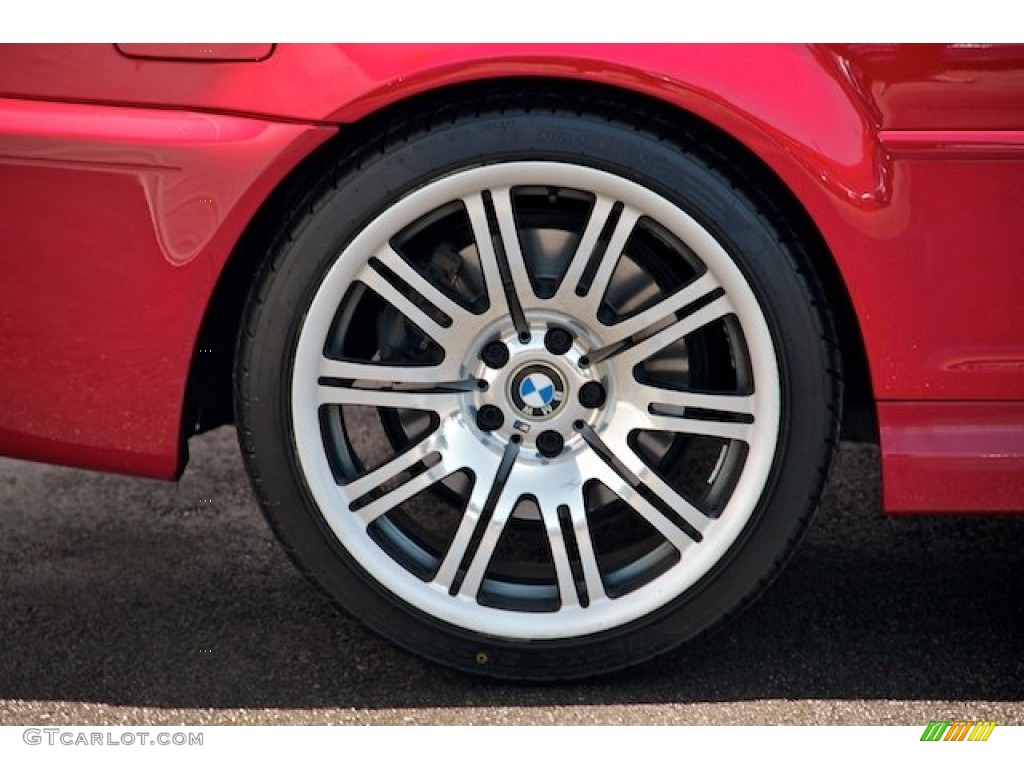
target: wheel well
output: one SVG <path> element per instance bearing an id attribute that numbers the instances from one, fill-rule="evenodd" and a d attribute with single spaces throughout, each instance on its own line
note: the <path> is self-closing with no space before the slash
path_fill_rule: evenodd
<path id="1" fill-rule="evenodd" d="M 411 97 L 343 127 L 339 134 L 304 159 L 278 186 L 253 217 L 232 252 L 212 294 L 198 336 L 187 383 L 182 439 L 234 421 L 232 374 L 235 350 L 246 297 L 265 255 L 281 231 L 309 199 L 323 175 L 370 138 L 385 132 L 406 130 L 419 114 L 439 114 L 438 106 L 485 99 L 491 106 L 505 98 L 511 108 L 557 89 L 574 100 L 589 101 L 597 111 L 605 104 L 619 112 L 627 105 L 649 125 L 652 115 L 667 141 L 677 135 L 698 136 L 703 146 L 721 158 L 732 174 L 739 171 L 743 182 L 760 193 L 758 202 L 768 208 L 789 231 L 789 236 L 799 239 L 810 256 L 836 326 L 845 383 L 843 438 L 877 442 L 877 425 L 865 346 L 850 298 L 831 252 L 810 216 L 782 180 L 749 149 L 717 127 L 688 112 L 648 96 L 612 87 L 575 81 L 543 78 L 498 79 L 455 85 Z"/>

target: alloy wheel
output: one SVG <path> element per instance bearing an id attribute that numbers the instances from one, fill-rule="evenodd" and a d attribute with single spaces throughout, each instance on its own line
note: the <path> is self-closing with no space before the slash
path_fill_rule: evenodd
<path id="1" fill-rule="evenodd" d="M 378 585 L 431 619 L 487 635 L 520 640 L 569 639 L 616 628 L 651 614 L 693 588 L 725 557 L 755 513 L 769 480 L 779 441 L 781 375 L 767 321 L 749 282 L 721 242 L 701 223 L 651 189 L 604 170 L 567 162 L 497 162 L 444 175 L 394 201 L 375 215 L 337 255 L 318 286 L 299 330 L 290 385 L 290 417 L 300 473 L 327 526 L 340 545 Z"/>

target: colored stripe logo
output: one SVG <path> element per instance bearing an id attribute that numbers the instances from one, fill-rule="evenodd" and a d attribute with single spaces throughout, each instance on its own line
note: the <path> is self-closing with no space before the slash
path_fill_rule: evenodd
<path id="1" fill-rule="evenodd" d="M 920 739 L 922 741 L 987 741 L 997 724 L 996 721 L 930 721 Z"/>

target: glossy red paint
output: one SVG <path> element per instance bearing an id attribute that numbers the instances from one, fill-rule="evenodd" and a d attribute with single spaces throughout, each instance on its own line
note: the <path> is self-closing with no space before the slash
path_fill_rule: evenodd
<path id="1" fill-rule="evenodd" d="M 712 123 L 759 157 L 790 190 L 822 233 L 851 299 L 867 352 L 874 397 L 879 401 L 975 402 L 1024 400 L 1024 323 L 1020 310 L 1024 273 L 1019 267 L 1024 220 L 1014 212 L 1024 175 L 1024 46 L 767 45 L 627 46 L 626 45 L 280 45 L 260 63 L 130 59 L 111 46 L 0 46 L 0 118 L 8 125 L 0 136 L 0 205 L 19 212 L 3 242 L 32 239 L 32 260 L 18 260 L 18 279 L 0 284 L 1 312 L 15 341 L 0 341 L 27 366 L 31 349 L 59 349 L 75 326 L 83 352 L 24 371 L 0 386 L 2 401 L 14 396 L 14 416 L 0 416 L 0 449 L 47 459 L 168 475 L 187 364 L 204 304 L 243 226 L 279 178 L 339 125 L 357 122 L 403 99 L 485 78 L 544 78 L 549 82 L 586 81 L 646 95 Z M 202 219 L 200 195 L 217 199 L 218 213 L 198 229 L 197 254 L 171 269 L 161 236 L 191 229 L 152 221 Z M 154 179 L 191 179 L 196 171 L 203 179 L 191 205 L 165 205 L 149 220 Z M 183 114 L 217 127 L 209 143 L 180 141 L 166 134 Z M 27 284 L 65 304 L 55 320 L 26 297 Z M 98 409 L 121 396 L 124 437 L 116 436 Z M 116 339 L 120 363 L 102 360 L 97 335 Z M 89 372 L 95 388 L 69 388 L 68 370 Z M 889 456 L 890 414 L 882 407 L 882 452 Z M 123 290 L 121 301 L 96 303 L 116 281 Z M 87 261 L 68 268 L 70 252 L 86 253 Z M 122 451 L 114 461 L 81 451 Z M 118 365 L 150 373 L 120 378 Z M 56 231 L 51 222 L 58 216 L 77 225 Z M 140 391 L 146 378 L 160 381 L 147 394 Z M 81 199 L 103 210 L 82 214 Z M 97 235 L 95 221 L 105 221 L 106 236 Z M 54 118 L 42 102 L 57 102 Z M 39 439 L 56 444 L 29 450 Z M 241 137 L 256 125 L 263 134 Z"/>
<path id="2" fill-rule="evenodd" d="M 878 133 L 879 141 L 895 160 L 920 160 L 975 161 L 979 160 L 1012 161 L 1024 153 L 1024 131 L 953 131 L 947 130 L 925 131 L 910 131 L 882 130 Z"/>
<path id="3" fill-rule="evenodd" d="M 0 358 L 5 364 L 0 382 L 0 449 L 11 456 L 171 478 L 180 467 L 182 401 L 196 335 L 221 263 L 259 204 L 293 164 L 334 132 L 329 129 L 207 114 L 8 100 L 0 100 L 0 218 Z"/>
<path id="4" fill-rule="evenodd" d="M 1019 511 L 1024 491 L 1024 403 L 883 403 L 879 405 L 882 423 L 884 503 L 889 512 L 994 512 Z"/>
<path id="5" fill-rule="evenodd" d="M 1024 45 L 961 44 L 945 45 L 852 44 L 832 47 L 857 89 L 871 109 L 880 127 L 896 130 L 942 130 L 965 131 L 1020 130 L 1024 106 L 1020 97 L 1024 89 Z"/>
<path id="6" fill-rule="evenodd" d="M 1024 241 L 1024 220 L 1012 211 L 1024 177 L 1024 132 L 980 132 L 974 138 L 961 132 L 882 132 L 881 141 L 894 156 L 894 170 L 897 175 L 892 213 L 901 217 L 896 238 L 879 238 L 877 260 L 883 260 L 871 296 L 860 302 L 863 312 L 889 321 L 866 326 L 878 340 L 872 345 L 875 389 L 878 399 L 911 400 L 1016 400 L 1024 396 L 1024 320 L 1019 299 L 1024 292 L 1024 271 L 1020 267 L 1020 242 Z"/>

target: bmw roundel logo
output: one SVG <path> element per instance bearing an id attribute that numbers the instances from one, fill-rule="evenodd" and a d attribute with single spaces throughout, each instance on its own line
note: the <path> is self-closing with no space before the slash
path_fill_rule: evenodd
<path id="1" fill-rule="evenodd" d="M 565 384 L 557 372 L 550 367 L 539 365 L 533 365 L 525 368 L 512 378 L 510 393 L 515 406 L 524 416 L 535 419 L 548 417 L 558 410 L 565 398 Z"/>
<path id="2" fill-rule="evenodd" d="M 540 409 L 548 405 L 553 401 L 555 393 L 555 386 L 551 378 L 544 373 L 536 372 L 530 374 L 523 378 L 519 385 L 519 394 L 525 404 L 530 407 Z"/>

